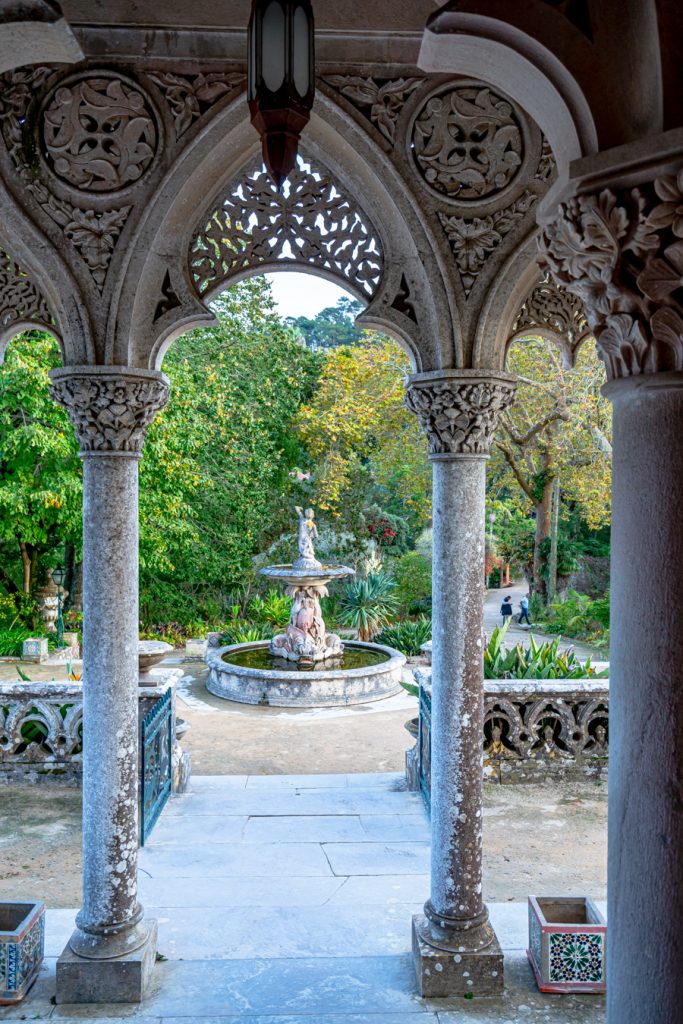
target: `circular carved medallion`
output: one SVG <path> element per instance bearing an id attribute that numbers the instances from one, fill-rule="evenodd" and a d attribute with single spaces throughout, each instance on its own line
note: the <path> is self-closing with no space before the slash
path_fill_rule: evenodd
<path id="1" fill-rule="evenodd" d="M 109 77 L 100 75 L 58 85 L 45 109 L 43 119 L 43 141 L 48 163 L 56 175 L 79 190 L 106 193 L 117 191 L 138 180 L 153 160 L 157 145 L 157 131 L 154 117 L 143 93 L 135 84 L 116 75 Z"/>
<path id="2" fill-rule="evenodd" d="M 418 169 L 425 180 L 436 192 L 454 199 L 469 201 L 481 200 L 502 190 L 510 184 L 522 162 L 523 152 L 522 129 L 509 102 L 491 92 L 488 87 L 473 85 L 456 88 L 429 98 L 414 122 L 412 136 L 412 150 Z"/>

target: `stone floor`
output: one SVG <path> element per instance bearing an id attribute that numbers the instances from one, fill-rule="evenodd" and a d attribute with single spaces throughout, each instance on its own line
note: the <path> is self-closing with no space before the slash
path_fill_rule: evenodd
<path id="1" fill-rule="evenodd" d="M 499 1000 L 422 1002 L 416 995 L 409 951 L 411 915 L 419 909 L 428 889 L 428 822 L 418 795 L 405 792 L 401 777 L 394 774 L 194 777 L 190 794 L 172 800 L 141 855 L 141 899 L 159 922 L 159 951 L 166 959 L 157 964 L 154 994 L 142 1007 L 53 1005 L 55 959 L 72 930 L 73 910 L 49 911 L 46 965 L 25 1003 L 0 1010 L 0 1020 L 108 1021 L 127 1017 L 141 1024 L 164 1021 L 211 1024 L 472 1024 L 599 1024 L 605 1019 L 603 998 L 539 995 L 525 958 L 526 910 L 523 903 L 491 904 L 491 916 L 506 956 L 507 993 Z"/>

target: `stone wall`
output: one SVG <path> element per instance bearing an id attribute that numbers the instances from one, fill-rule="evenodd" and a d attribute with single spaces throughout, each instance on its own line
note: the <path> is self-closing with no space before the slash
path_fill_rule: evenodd
<path id="1" fill-rule="evenodd" d="M 485 720 L 483 742 L 485 780 L 496 783 L 517 783 L 538 782 L 553 778 L 606 777 L 608 763 L 609 711 L 609 682 L 605 679 L 581 680 L 485 680 Z M 420 722 L 416 746 L 407 752 L 407 777 L 410 788 L 422 789 L 428 800 L 430 789 L 431 759 L 431 671 L 418 669 L 414 674 L 420 686 Z"/>

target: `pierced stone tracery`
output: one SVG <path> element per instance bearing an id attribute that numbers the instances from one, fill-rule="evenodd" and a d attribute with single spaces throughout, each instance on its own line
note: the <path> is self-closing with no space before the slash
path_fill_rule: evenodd
<path id="1" fill-rule="evenodd" d="M 262 165 L 253 169 L 230 187 L 197 233 L 190 252 L 190 266 L 198 292 L 202 294 L 244 270 L 268 263 L 299 263 L 321 268 L 344 278 L 370 297 L 376 291 L 382 273 L 382 252 L 378 236 L 365 216 L 325 171 L 299 158 L 299 165 L 279 192 L 274 186 Z"/>
<path id="2" fill-rule="evenodd" d="M 512 334 L 515 335 L 527 329 L 531 330 L 549 328 L 567 340 L 570 348 L 574 349 L 590 332 L 581 300 L 547 276 L 543 281 L 536 285 L 522 305 L 512 328 Z"/>
<path id="3" fill-rule="evenodd" d="M 41 326 L 52 326 L 55 321 L 44 297 L 28 276 L 14 260 L 5 251 L 0 249 L 0 332 L 15 323 L 34 322 Z"/>

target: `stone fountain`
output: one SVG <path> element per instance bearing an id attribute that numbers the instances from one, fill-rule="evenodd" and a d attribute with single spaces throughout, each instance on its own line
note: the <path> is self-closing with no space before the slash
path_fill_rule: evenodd
<path id="1" fill-rule="evenodd" d="M 327 584 L 334 579 L 341 579 L 356 574 L 353 569 L 340 565 L 323 566 L 316 558 L 313 541 L 318 537 L 313 508 L 303 510 L 299 507 L 295 507 L 299 517 L 298 537 L 299 541 L 299 558 L 291 565 L 271 566 L 260 570 L 260 575 L 286 584 L 286 592 L 293 600 L 289 623 L 285 633 L 277 635 L 270 641 L 269 652 L 274 658 L 282 658 L 296 662 L 312 663 L 340 659 L 343 653 L 343 645 L 338 635 L 327 632 L 321 611 L 320 598 L 328 596 Z"/>
<path id="2" fill-rule="evenodd" d="M 262 576 L 284 584 L 293 604 L 287 629 L 270 640 L 232 645 L 207 652 L 208 673 L 207 688 L 215 695 L 243 703 L 290 707 L 312 707 L 361 703 L 381 699 L 398 692 L 405 658 L 399 651 L 380 645 L 356 641 L 342 642 L 338 635 L 327 631 L 319 601 L 328 594 L 327 585 L 332 581 L 354 575 L 354 570 L 344 565 L 325 565 L 315 557 L 314 542 L 318 535 L 313 510 L 297 508 L 299 558 L 291 564 L 270 566 L 259 571 Z"/>

